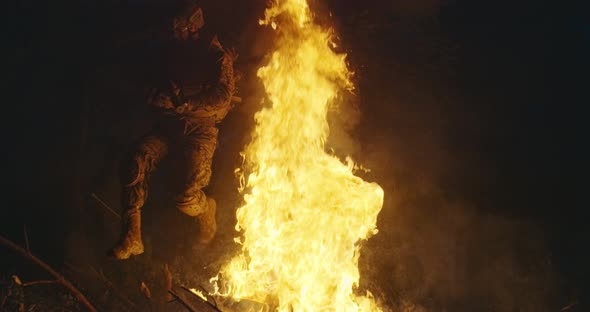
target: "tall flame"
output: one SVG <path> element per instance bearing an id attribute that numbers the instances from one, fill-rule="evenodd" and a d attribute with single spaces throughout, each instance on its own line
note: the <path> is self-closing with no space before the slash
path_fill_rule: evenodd
<path id="1" fill-rule="evenodd" d="M 341 88 L 353 88 L 344 55 L 337 54 L 330 48 L 331 32 L 313 23 L 310 10 L 305 0 L 284 0 L 276 2 L 266 10 L 262 25 L 271 25 L 278 33 L 278 42 L 268 64 L 257 70 L 273 107 L 263 108 L 255 117 L 257 122 L 252 141 L 246 148 L 244 153 L 248 172 L 244 205 L 237 210 L 237 230 L 242 232 L 242 252 L 222 268 L 223 292 L 236 300 L 245 299 L 269 303 L 279 311 L 380 311 L 370 295 L 358 296 L 352 292 L 359 282 L 358 258 L 361 241 L 376 233 L 376 220 L 383 203 L 383 190 L 376 183 L 368 183 L 353 174 L 354 164 L 349 158 L 345 163 L 324 151 L 329 129 L 327 119 L 328 108 Z"/>

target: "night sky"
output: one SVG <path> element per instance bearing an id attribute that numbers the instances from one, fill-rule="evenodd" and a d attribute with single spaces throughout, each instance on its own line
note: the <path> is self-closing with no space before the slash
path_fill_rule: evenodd
<path id="1" fill-rule="evenodd" d="M 590 42 L 590 21 L 582 7 L 557 2 L 529 1 L 405 0 L 375 1 L 329 0 L 314 4 L 320 22 L 333 26 L 338 34 L 341 52 L 347 52 L 357 88 L 354 96 L 348 95 L 349 112 L 333 118 L 332 144 L 338 154 L 348 154 L 373 170 L 364 177 L 383 186 L 387 195 L 379 221 L 380 234 L 368 241 L 364 267 L 371 277 L 395 280 L 380 283 L 379 295 L 411 301 L 436 311 L 554 311 L 576 302 L 570 311 L 587 311 L 590 234 L 587 220 L 588 125 L 587 118 Z M 4 187 L 0 234 L 23 244 L 22 229 L 25 223 L 34 253 L 60 269 L 68 258 L 72 233 L 84 233 L 82 220 L 99 212 L 89 194 L 98 193 L 118 211 L 117 164 L 121 154 L 154 123 L 142 102 L 143 74 L 150 63 L 148 37 L 165 25 L 163 0 L 100 1 L 83 0 L 51 3 L 19 2 L 4 35 L 5 93 L 3 128 Z M 254 72 L 271 48 L 271 33 L 256 24 L 264 9 L 263 0 L 235 1 L 203 1 L 207 31 L 218 33 L 223 43 L 240 51 L 239 68 L 244 75 L 238 90 L 245 101 L 223 122 L 211 188 L 214 194 L 237 198 L 232 171 L 239 163 L 239 152 L 247 142 L 255 111 L 259 109 L 262 92 Z M 24 276 L 40 274 L 0 247 L 2 279 L 16 272 Z M 96 261 L 117 236 L 111 233 L 86 257 Z M 90 243 L 112 226 L 101 225 L 102 217 L 86 230 Z M 227 205 L 223 213 L 230 217 L 235 206 Z"/>

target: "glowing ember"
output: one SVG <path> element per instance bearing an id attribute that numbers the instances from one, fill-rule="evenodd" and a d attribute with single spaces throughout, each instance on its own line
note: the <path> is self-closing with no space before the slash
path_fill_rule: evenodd
<path id="1" fill-rule="evenodd" d="M 279 311 L 379 311 L 371 296 L 359 296 L 352 293 L 359 280 L 358 260 L 359 256 L 359 242 L 376 233 L 376 220 L 383 202 L 383 191 L 376 183 L 368 183 L 353 175 L 354 165 L 349 158 L 345 163 L 325 152 L 324 144 L 328 135 L 327 111 L 340 88 L 352 88 L 344 55 L 335 54 L 330 47 L 330 33 L 313 23 L 309 8 L 305 0 L 287 0 L 278 2 L 265 11 L 265 18 L 260 24 L 271 25 L 279 37 L 277 46 L 268 64 L 258 70 L 258 75 L 262 80 L 273 107 L 263 109 L 256 114 L 257 125 L 254 131 L 253 139 L 244 152 L 247 173 L 245 203 L 237 212 L 237 230 L 242 232 L 242 252 L 231 260 L 221 271 L 222 284 L 217 291 L 236 300 L 246 299 L 269 304 Z"/>

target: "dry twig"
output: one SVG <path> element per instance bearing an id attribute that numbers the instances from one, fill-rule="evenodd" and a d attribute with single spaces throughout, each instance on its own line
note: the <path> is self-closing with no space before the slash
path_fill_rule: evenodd
<path id="1" fill-rule="evenodd" d="M 106 210 L 108 211 L 119 219 L 121 219 L 121 215 L 116 212 L 99 197 L 95 193 L 91 193 L 91 195 L 100 205 L 102 207 Z"/>
<path id="2" fill-rule="evenodd" d="M 23 229 L 25 241 L 26 250 L 29 254 L 30 252 L 30 247 L 29 242 L 28 235 L 26 227 L 26 224 L 23 224 Z"/>
<path id="3" fill-rule="evenodd" d="M 18 245 L 2 236 L 0 236 L 0 244 L 1 244 L 11 249 L 25 258 L 31 261 L 46 271 L 51 275 L 55 277 L 57 282 L 62 285 L 70 291 L 88 310 L 92 312 L 96 312 L 96 309 L 81 292 L 60 274 L 44 262 L 30 253 Z"/>

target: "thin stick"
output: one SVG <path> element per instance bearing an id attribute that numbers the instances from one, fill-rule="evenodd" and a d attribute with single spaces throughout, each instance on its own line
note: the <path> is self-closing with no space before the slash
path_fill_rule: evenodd
<path id="1" fill-rule="evenodd" d="M 11 249 L 25 258 L 31 261 L 37 265 L 42 268 L 55 278 L 58 283 L 62 285 L 70 291 L 89 311 L 93 312 L 97 312 L 96 308 L 95 308 L 81 292 L 60 274 L 44 262 L 13 242 L 0 235 L 0 244 L 1 244 Z"/>
<path id="2" fill-rule="evenodd" d="M 23 229 L 25 241 L 26 246 L 26 250 L 29 254 L 30 252 L 30 247 L 29 242 L 28 235 L 26 227 L 26 224 L 23 224 Z"/>
<path id="3" fill-rule="evenodd" d="M 116 212 L 108 205 L 102 200 L 94 193 L 91 193 L 91 196 L 105 209 L 118 218 L 121 219 L 121 215 Z"/>
<path id="4" fill-rule="evenodd" d="M 193 308 L 183 299 L 179 296 L 173 291 L 172 290 L 168 290 L 169 293 L 179 302 L 188 310 L 191 312 L 198 312 Z"/>
<path id="5" fill-rule="evenodd" d="M 33 281 L 25 283 L 23 283 L 23 285 L 24 287 L 36 285 L 43 284 L 53 284 L 60 283 L 59 280 L 39 280 L 37 281 Z"/>

